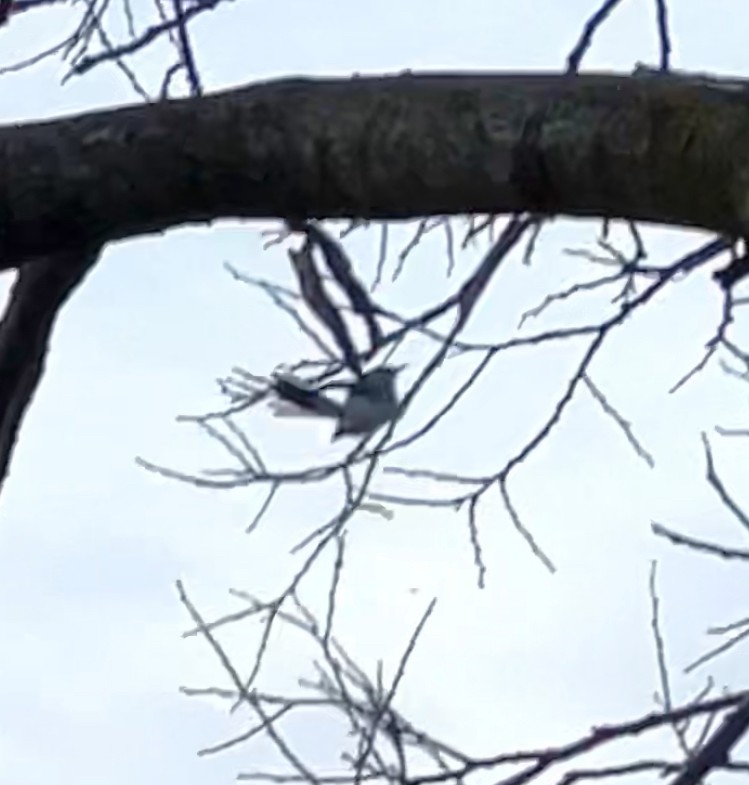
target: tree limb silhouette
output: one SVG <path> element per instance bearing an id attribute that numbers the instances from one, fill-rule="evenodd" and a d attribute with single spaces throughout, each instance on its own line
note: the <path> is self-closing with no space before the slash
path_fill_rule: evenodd
<path id="1" fill-rule="evenodd" d="M 202 97 L 158 102 L 36 123 L 0 127 L 0 155 L 6 165 L 0 183 L 0 215 L 5 229 L 0 240 L 1 269 L 16 267 L 42 255 L 221 218 L 347 218 L 385 220 L 441 215 L 529 213 L 639 220 L 671 225 L 697 227 L 734 237 L 749 234 L 749 208 L 743 174 L 749 167 L 749 104 L 743 83 L 647 73 L 641 75 L 525 73 L 431 74 L 339 79 L 281 79 Z"/>

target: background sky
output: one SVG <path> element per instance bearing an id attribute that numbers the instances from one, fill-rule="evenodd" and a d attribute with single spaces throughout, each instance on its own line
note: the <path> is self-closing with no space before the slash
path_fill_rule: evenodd
<path id="1" fill-rule="evenodd" d="M 319 525 L 337 502 L 328 487 L 285 490 L 254 535 L 244 534 L 263 494 L 256 488 L 209 492 L 151 475 L 134 464 L 135 455 L 184 471 L 227 465 L 221 450 L 174 417 L 208 411 L 220 402 L 213 381 L 238 363 L 259 374 L 313 352 L 300 332 L 255 290 L 233 280 L 221 266 L 227 261 L 250 274 L 291 282 L 284 248 L 263 249 L 258 225 L 229 222 L 113 244 L 59 319 L 44 381 L 31 408 L 0 504 L 0 783 L 30 784 L 199 785 L 230 782 L 238 772 L 281 767 L 266 742 L 200 758 L 195 753 L 248 726 L 249 718 L 214 699 L 183 697 L 178 687 L 229 686 L 205 640 L 180 637 L 192 625 L 174 590 L 179 578 L 206 619 L 242 606 L 227 593 L 230 586 L 272 599 L 300 563 L 288 555 L 289 547 Z M 712 673 L 718 687 L 746 684 L 746 647 L 685 678 L 679 671 L 710 645 L 705 628 L 747 615 L 746 568 L 676 550 L 650 535 L 650 520 L 741 548 L 746 535 L 720 505 L 705 481 L 700 432 L 720 425 L 746 426 L 747 388 L 712 366 L 675 396 L 667 390 L 698 360 L 720 317 L 720 296 L 706 270 L 671 288 L 623 328 L 613 332 L 591 375 L 628 419 L 657 464 L 651 471 L 589 396 L 581 392 L 551 439 L 512 478 L 510 491 L 524 520 L 560 570 L 552 577 L 534 558 L 495 499 L 480 507 L 479 524 L 488 571 L 486 589 L 478 591 L 464 516 L 437 509 L 398 509 L 392 521 L 359 514 L 352 525 L 336 634 L 369 671 L 381 657 L 390 676 L 414 625 L 433 595 L 439 600 L 415 653 L 397 705 L 413 723 L 476 755 L 567 742 L 600 723 L 624 720 L 651 710 L 658 683 L 648 591 L 650 560 L 657 557 L 663 623 L 677 702 L 689 699 Z M 281 75 L 340 75 L 433 69 L 559 69 L 595 4 L 586 0 L 512 2 L 413 0 L 352 4 L 288 1 L 228 4 L 194 24 L 193 37 L 205 86 L 213 91 Z M 502 355 L 454 418 L 402 458 L 406 465 L 472 474 L 499 469 L 546 419 L 582 350 L 580 344 Z M 513 333 L 520 313 L 587 271 L 562 249 L 592 245 L 595 223 L 557 221 L 546 233 L 530 269 L 516 260 L 493 285 L 468 330 L 474 339 L 499 341 Z M 52 59 L 30 70 L 3 75 L 2 122 L 18 123 L 134 102 L 132 91 L 115 67 L 102 67 L 60 86 L 65 67 Z M 749 76 L 745 40 L 749 12 L 740 1 L 694 2 L 671 3 L 675 67 Z M 414 227 L 391 231 L 390 256 L 379 298 L 385 306 L 412 314 L 438 299 L 471 271 L 483 247 L 461 253 L 453 279 L 447 281 L 444 237 L 435 233 L 414 252 L 397 283 L 389 282 L 397 256 Z M 636 61 L 658 62 L 653 2 L 625 2 L 596 39 L 585 68 L 629 71 Z M 302 466 L 334 456 L 327 424 L 276 420 L 260 409 L 245 421 L 246 428 L 280 466 Z M 56 42 L 74 19 L 63 9 L 23 14 L 0 32 L 0 64 L 8 64 Z M 262 686 L 280 690 L 313 675 L 309 651 L 293 631 L 278 628 Z M 311 714 L 288 725 L 289 737 L 322 772 L 335 768 L 344 741 L 334 726 Z M 460 382 L 460 360 L 443 368 L 402 423 L 403 434 L 427 418 Z M 714 454 L 723 479 L 741 501 L 747 446 L 713 436 Z M 701 242 L 699 234 L 649 229 L 646 235 L 652 263 L 664 263 Z M 592 295 L 551 311 L 536 327 L 594 320 L 605 301 Z M 679 758 L 672 738 L 666 733 L 604 755 L 610 763 L 648 755 Z M 243 673 L 252 661 L 259 626 L 249 621 L 222 637 Z M 346 245 L 367 280 L 374 272 L 380 235 L 371 230 L 355 232 Z M 155 91 L 165 64 L 165 49 L 154 48 L 134 64 L 144 83 Z M 300 591 L 314 605 L 327 591 L 331 561 L 322 561 Z M 407 383 L 427 358 L 425 344 L 409 345 Z M 748 326 L 739 319 L 733 336 L 749 342 Z"/>

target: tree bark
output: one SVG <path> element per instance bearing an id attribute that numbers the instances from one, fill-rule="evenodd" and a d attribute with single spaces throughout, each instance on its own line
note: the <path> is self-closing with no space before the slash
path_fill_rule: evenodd
<path id="1" fill-rule="evenodd" d="M 0 128 L 0 269 L 20 266 L 40 256 L 68 259 L 61 251 L 222 218 L 332 218 L 403 219 L 429 215 L 528 212 L 633 219 L 746 236 L 749 230 L 749 91 L 688 81 L 615 75 L 501 74 L 435 74 L 343 79 L 284 79 L 203 97 L 134 106 L 44 122 Z"/>
<path id="2" fill-rule="evenodd" d="M 35 392 L 42 378 L 55 322 L 64 304 L 94 266 L 99 254 L 99 248 L 83 248 L 53 257 L 40 258 L 20 269 L 10 292 L 9 301 L 0 320 L 0 491 L 4 485 L 23 420 Z"/>

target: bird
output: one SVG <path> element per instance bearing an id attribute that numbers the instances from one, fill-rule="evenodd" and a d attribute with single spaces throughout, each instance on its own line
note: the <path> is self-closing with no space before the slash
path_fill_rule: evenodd
<path id="1" fill-rule="evenodd" d="M 381 366 L 364 374 L 354 381 L 335 384 L 347 388 L 348 393 L 343 403 L 339 403 L 291 374 L 280 374 L 273 377 L 272 388 L 279 400 L 293 405 L 297 411 L 277 411 L 278 416 L 307 413 L 316 416 L 336 419 L 336 427 L 332 438 L 333 442 L 343 436 L 368 436 L 395 418 L 399 410 L 399 402 L 395 382 L 397 375 L 405 366 Z"/>

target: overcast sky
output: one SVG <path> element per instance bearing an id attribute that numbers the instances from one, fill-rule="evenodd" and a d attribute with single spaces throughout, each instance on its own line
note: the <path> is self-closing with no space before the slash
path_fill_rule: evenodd
<path id="1" fill-rule="evenodd" d="M 216 700 L 182 697 L 178 687 L 229 686 L 216 658 L 203 639 L 180 637 L 192 625 L 174 590 L 179 578 L 206 619 L 242 607 L 227 591 L 239 588 L 271 599 L 300 564 L 288 548 L 324 521 L 338 499 L 329 490 L 304 487 L 283 492 L 255 534 L 244 533 L 263 496 L 257 489 L 207 491 L 153 476 L 134 464 L 136 455 L 186 472 L 226 466 L 226 455 L 174 416 L 204 412 L 219 405 L 214 380 L 238 364 L 260 374 L 314 352 L 302 334 L 257 291 L 231 279 L 222 263 L 286 284 L 291 280 L 284 248 L 263 249 L 257 225 L 225 223 L 206 229 L 190 228 L 112 245 L 59 319 L 45 377 L 25 423 L 0 506 L 0 784 L 215 785 L 245 771 L 282 766 L 265 743 L 198 758 L 196 752 L 246 728 L 251 719 Z M 658 681 L 647 594 L 650 559 L 659 558 L 661 607 L 677 702 L 691 698 L 711 672 L 718 687 L 746 685 L 746 647 L 687 678 L 679 670 L 711 645 L 704 628 L 747 615 L 746 569 L 670 548 L 650 535 L 650 520 L 739 547 L 745 534 L 718 503 L 705 481 L 700 432 L 717 424 L 747 426 L 747 388 L 712 366 L 675 396 L 667 389 L 698 360 L 720 317 L 720 296 L 706 270 L 677 285 L 612 336 L 590 373 L 627 418 L 657 463 L 649 470 L 584 390 L 547 443 L 513 477 L 510 485 L 518 511 L 559 570 L 550 576 L 517 534 L 497 500 L 490 497 L 478 512 L 488 586 L 479 592 L 464 515 L 437 509 L 398 509 L 392 521 L 365 514 L 353 519 L 336 634 L 367 669 L 383 657 L 389 677 L 415 623 L 433 595 L 439 599 L 402 686 L 398 705 L 411 721 L 468 752 L 483 754 L 568 742 L 598 723 L 625 720 L 651 710 Z M 415 0 L 350 3 L 289 1 L 229 4 L 193 25 L 198 62 L 207 89 L 227 88 L 274 76 L 373 74 L 410 69 L 558 69 L 595 4 L 586 0 L 508 2 Z M 544 423 L 584 347 L 571 345 L 501 356 L 456 415 L 402 458 L 405 465 L 476 474 L 497 470 Z M 498 341 L 511 335 L 522 312 L 587 271 L 562 249 L 591 245 L 598 228 L 592 223 L 557 221 L 546 233 L 530 269 L 516 259 L 493 284 L 469 328 L 472 339 Z M 3 78 L 2 121 L 18 123 L 137 101 L 117 68 L 102 67 L 60 86 L 65 67 L 52 61 Z M 749 12 L 740 0 L 722 0 L 718 15 L 710 2 L 671 3 L 675 67 L 748 76 L 745 35 Z M 460 255 L 453 278 L 448 281 L 444 236 L 435 234 L 415 249 L 397 283 L 389 280 L 413 226 L 393 231 L 380 302 L 411 314 L 435 301 L 471 272 L 483 246 Z M 655 63 L 658 55 L 652 2 L 630 0 L 614 14 L 585 61 L 586 69 L 630 70 L 636 61 Z M 262 409 L 244 421 L 248 431 L 281 467 L 308 465 L 335 456 L 328 424 L 276 420 Z M 23 15 L 0 31 L 0 64 L 8 64 L 56 42 L 73 18 L 53 8 Z M 314 677 L 308 653 L 291 630 L 278 630 L 261 686 L 291 690 L 300 676 Z M 336 767 L 342 739 L 312 713 L 288 727 L 289 736 L 322 772 Z M 402 434 L 426 420 L 460 383 L 464 362 L 445 365 L 404 420 Z M 740 496 L 747 453 L 744 444 L 711 437 L 723 481 Z M 704 240 L 698 233 L 646 231 L 652 263 L 665 263 Z M 604 301 L 592 295 L 549 312 L 535 327 L 595 320 Z M 346 244 L 364 278 L 372 280 L 380 236 L 371 230 L 356 232 Z M 259 627 L 249 621 L 224 638 L 243 674 L 251 664 Z M 679 758 L 673 740 L 666 734 L 604 757 L 613 762 L 637 754 Z M 300 593 L 314 605 L 328 589 L 331 562 L 324 559 L 304 581 Z M 166 50 L 155 49 L 133 64 L 149 90 L 157 89 Z M 406 384 L 428 358 L 426 343 L 408 347 Z M 738 320 L 734 336 L 749 342 L 747 325 Z"/>

